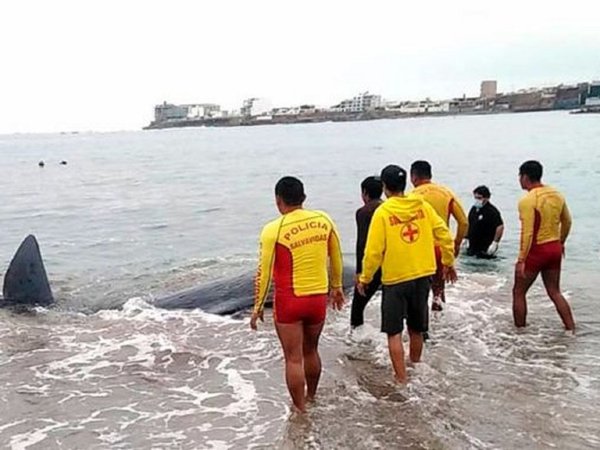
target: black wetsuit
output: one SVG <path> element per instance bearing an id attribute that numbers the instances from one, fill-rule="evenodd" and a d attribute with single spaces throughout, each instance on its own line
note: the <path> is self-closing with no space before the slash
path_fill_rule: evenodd
<path id="1" fill-rule="evenodd" d="M 501 215 L 497 208 L 487 201 L 481 208 L 472 207 L 469 213 L 469 229 L 467 237 L 469 241 L 469 246 L 467 252 L 468 255 L 483 258 L 493 258 L 487 254 L 487 249 L 493 241 L 498 226 L 503 225 Z"/>
<path id="2" fill-rule="evenodd" d="M 378 199 L 376 200 L 371 200 L 362 207 L 356 211 L 357 234 L 356 249 L 356 273 L 360 274 L 362 270 L 362 262 L 370 223 L 375 210 L 382 202 Z M 362 296 L 355 287 L 351 309 L 351 327 L 361 326 L 364 322 L 363 312 L 368 302 L 381 286 L 381 270 L 378 270 L 375 275 L 372 281 L 365 289 L 365 296 Z"/>

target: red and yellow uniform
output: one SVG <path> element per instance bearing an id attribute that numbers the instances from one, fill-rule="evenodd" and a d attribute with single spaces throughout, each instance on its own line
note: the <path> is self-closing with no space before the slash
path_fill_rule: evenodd
<path id="1" fill-rule="evenodd" d="M 278 323 L 290 323 L 305 321 L 310 324 L 317 324 L 324 320 L 329 289 L 342 287 L 342 278 L 343 264 L 339 236 L 335 224 L 328 215 L 320 211 L 297 209 L 267 224 L 263 229 L 260 237 L 259 264 L 255 282 L 255 294 L 254 313 L 262 312 L 272 278 L 275 285 L 274 294 L 274 317 Z M 330 261 L 331 283 L 328 274 L 328 256 Z"/>
<path id="2" fill-rule="evenodd" d="M 464 210 L 455 194 L 449 189 L 445 187 L 429 181 L 414 188 L 413 193 L 421 195 L 434 209 L 443 220 L 448 227 L 451 215 L 455 218 L 457 225 L 456 235 L 454 240 L 455 246 L 459 245 L 467 234 L 468 230 L 468 220 Z M 432 278 L 432 291 L 435 298 L 439 298 L 445 301 L 445 284 L 443 276 L 443 263 L 441 257 L 441 251 L 436 241 L 436 272 Z"/>
<path id="3" fill-rule="evenodd" d="M 381 267 L 382 271 L 382 283 L 387 286 L 432 275 L 436 272 L 436 261 L 434 251 L 434 241 L 441 246 L 443 264 L 451 267 L 454 263 L 454 248 L 452 236 L 447 226 L 430 204 L 420 196 L 411 194 L 402 197 L 391 197 L 377 208 L 372 218 L 368 234 L 362 272 L 359 278 L 359 282 L 367 284 L 371 281 L 376 271 Z"/>
<path id="4" fill-rule="evenodd" d="M 557 190 L 549 186 L 541 186 L 532 189 L 521 199 L 518 206 L 521 225 L 521 235 L 518 262 L 525 262 L 525 270 L 529 273 L 534 273 L 547 269 L 560 269 L 562 258 L 562 245 L 568 236 L 572 222 L 571 216 L 564 198 Z"/>
<path id="5" fill-rule="evenodd" d="M 455 241 L 460 243 L 466 235 L 468 230 L 468 220 L 464 210 L 455 194 L 450 189 L 432 182 L 427 182 L 414 188 L 412 193 L 420 195 L 432 206 L 439 216 L 443 219 L 447 226 L 449 226 L 450 217 L 453 216 L 457 223 L 457 228 Z"/>

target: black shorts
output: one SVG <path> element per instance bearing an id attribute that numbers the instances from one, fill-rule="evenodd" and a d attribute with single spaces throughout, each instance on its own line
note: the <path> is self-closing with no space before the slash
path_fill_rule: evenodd
<path id="1" fill-rule="evenodd" d="M 430 277 L 428 276 L 392 285 L 384 285 L 381 305 L 382 317 L 381 331 L 389 335 L 400 334 L 403 330 L 403 323 L 405 319 L 409 329 L 416 332 L 424 332 L 428 331 L 428 299 L 431 282 Z"/>

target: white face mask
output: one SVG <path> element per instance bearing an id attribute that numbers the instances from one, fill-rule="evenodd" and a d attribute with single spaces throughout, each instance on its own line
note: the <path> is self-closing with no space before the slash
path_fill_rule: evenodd
<path id="1" fill-rule="evenodd" d="M 478 209 L 482 208 L 483 206 L 483 200 L 477 200 L 477 198 L 474 202 L 474 207 Z"/>

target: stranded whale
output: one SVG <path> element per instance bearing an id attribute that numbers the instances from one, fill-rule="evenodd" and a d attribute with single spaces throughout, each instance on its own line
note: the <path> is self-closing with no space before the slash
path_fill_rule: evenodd
<path id="1" fill-rule="evenodd" d="M 231 314 L 252 308 L 254 298 L 254 271 L 242 273 L 238 275 L 213 281 L 168 295 L 157 298 L 151 301 L 154 306 L 166 309 L 200 309 L 206 312 L 221 315 Z M 0 301 L 0 305 L 51 305 L 54 301 L 37 240 L 33 235 L 29 235 L 23 241 L 12 260 L 4 278 L 3 297 Z M 343 288 L 348 289 L 354 285 L 354 271 L 352 267 L 344 266 Z"/>

